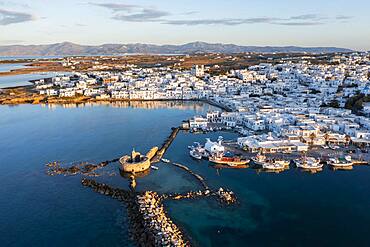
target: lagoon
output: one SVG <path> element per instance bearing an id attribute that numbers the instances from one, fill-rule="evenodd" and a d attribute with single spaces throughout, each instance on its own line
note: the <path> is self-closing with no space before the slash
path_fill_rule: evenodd
<path id="1" fill-rule="evenodd" d="M 27 64 L 21 63 L 15 63 L 13 64 L 0 64 L 0 72 L 6 72 L 17 69 L 25 68 L 25 65 Z"/>
<path id="2" fill-rule="evenodd" d="M 36 80 L 44 78 L 48 78 L 53 77 L 61 73 L 53 72 L 44 72 L 46 73 L 41 73 L 23 74 L 7 76 L 0 76 L 0 90 L 1 88 L 14 87 L 25 86 L 34 85 L 28 81 L 32 80 Z"/>

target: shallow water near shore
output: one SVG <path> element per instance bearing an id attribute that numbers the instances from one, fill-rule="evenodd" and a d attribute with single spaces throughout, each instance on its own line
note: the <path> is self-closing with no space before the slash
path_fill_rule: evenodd
<path id="1" fill-rule="evenodd" d="M 22 63 L 6 64 L 1 64 L 0 62 L 0 72 L 6 72 L 17 69 L 25 68 L 26 63 Z"/>
<path id="2" fill-rule="evenodd" d="M 0 106 L 0 113 L 0 227 L 0 242 L 5 246 L 77 246 L 134 246 L 128 237 L 126 211 L 120 202 L 98 194 L 80 185 L 81 176 L 60 176 L 50 177 L 45 174 L 45 163 L 52 161 L 60 161 L 66 164 L 79 161 L 102 162 L 129 153 L 133 148 L 145 154 L 153 145 L 161 145 L 170 132 L 170 128 L 180 125 L 182 120 L 215 108 L 204 103 L 186 102 L 138 103 L 111 106 L 91 104 L 77 107 L 71 105 L 50 107 L 38 105 Z M 195 141 L 204 143 L 206 136 L 215 139 L 221 134 L 226 140 L 236 138 L 237 134 L 225 132 L 195 135 L 181 131 L 165 155 L 170 160 L 187 166 L 204 177 L 211 188 L 216 189 L 220 187 L 231 189 L 237 194 L 239 204 L 231 207 L 220 206 L 217 201 L 210 199 L 172 201 L 164 202 L 172 219 L 185 230 L 197 246 L 311 246 L 315 244 L 323 246 L 365 246 L 370 240 L 367 229 L 370 221 L 370 166 L 357 166 L 351 171 L 332 171 L 327 169 L 317 174 L 307 174 L 293 168 L 280 174 L 257 173 L 254 169 L 227 169 L 217 170 L 211 167 L 207 161 L 196 161 L 190 158 L 187 147 Z M 197 181 L 184 171 L 164 163 L 158 163 L 159 170 L 137 180 L 137 191 L 152 190 L 162 193 L 196 190 L 201 188 Z M 107 167 L 108 172 L 116 172 L 116 176 L 102 175 L 97 181 L 128 189 L 128 181 L 118 174 L 118 164 L 112 164 Z"/>
<path id="3" fill-rule="evenodd" d="M 24 74 L 5 76 L 0 76 L 0 88 L 15 87 L 33 85 L 30 81 L 32 80 L 36 80 L 44 78 L 49 78 L 54 76 L 57 74 L 54 72 L 48 72 L 44 73 L 40 73 Z"/>

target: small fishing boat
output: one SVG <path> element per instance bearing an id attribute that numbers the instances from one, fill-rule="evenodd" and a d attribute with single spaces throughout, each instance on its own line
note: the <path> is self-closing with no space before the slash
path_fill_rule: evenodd
<path id="1" fill-rule="evenodd" d="M 287 164 L 286 161 L 279 160 L 279 161 L 272 160 L 262 164 L 262 168 L 268 170 L 281 171 L 286 169 L 287 168 Z"/>
<path id="2" fill-rule="evenodd" d="M 259 166 L 263 166 L 266 162 L 267 164 L 267 161 L 266 156 L 260 153 L 258 154 L 254 157 L 251 159 L 255 164 Z"/>
<path id="3" fill-rule="evenodd" d="M 320 159 L 316 159 L 312 157 L 301 157 L 303 158 L 294 160 L 295 165 L 299 168 L 309 170 L 315 170 L 320 169 L 324 166 L 322 165 L 324 164 L 320 163 Z"/>
<path id="4" fill-rule="evenodd" d="M 156 170 L 160 169 L 156 166 L 152 165 L 151 165 L 151 169 Z"/>
<path id="5" fill-rule="evenodd" d="M 191 149 L 189 153 L 191 157 L 195 159 L 200 160 L 202 159 L 202 155 L 195 149 Z"/>
<path id="6" fill-rule="evenodd" d="M 209 157 L 209 161 L 216 164 L 221 164 L 235 167 L 241 165 L 245 165 L 249 163 L 249 161 L 248 159 L 244 159 L 234 155 L 228 152 L 229 153 L 224 154 L 220 156 L 211 156 Z"/>
<path id="7" fill-rule="evenodd" d="M 339 169 L 343 169 L 352 168 L 353 164 L 351 156 L 344 156 L 346 157 L 334 158 L 330 158 L 328 162 L 328 164 L 332 166 L 334 168 Z"/>
<path id="8" fill-rule="evenodd" d="M 170 163 L 170 160 L 163 158 L 160 160 L 165 163 Z"/>

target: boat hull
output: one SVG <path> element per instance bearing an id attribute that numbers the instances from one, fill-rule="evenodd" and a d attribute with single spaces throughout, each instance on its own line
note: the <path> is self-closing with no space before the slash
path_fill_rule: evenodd
<path id="1" fill-rule="evenodd" d="M 210 157 L 209 160 L 211 162 L 217 164 L 230 166 L 231 167 L 236 166 L 240 166 L 247 165 L 249 162 L 249 160 L 238 160 L 240 161 L 232 160 L 226 160 L 218 159 Z"/>

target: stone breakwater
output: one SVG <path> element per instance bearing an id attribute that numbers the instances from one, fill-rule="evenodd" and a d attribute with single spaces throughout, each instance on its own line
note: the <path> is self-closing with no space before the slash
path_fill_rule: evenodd
<path id="1" fill-rule="evenodd" d="M 216 197 L 221 204 L 231 205 L 237 202 L 237 199 L 235 195 L 232 191 L 223 189 L 224 188 L 220 188 L 216 191 L 205 190 L 203 191 L 191 191 L 184 194 L 176 194 L 162 195 L 163 199 L 181 200 L 186 199 L 195 199 L 203 197 L 209 197 L 211 196 Z"/>
<path id="2" fill-rule="evenodd" d="M 152 163 L 156 163 L 160 161 L 164 154 L 172 143 L 173 141 L 176 137 L 180 130 L 180 128 L 178 127 L 176 128 L 172 128 L 172 131 L 170 135 L 164 142 L 162 146 L 157 152 L 156 154 L 151 160 Z"/>
<path id="3" fill-rule="evenodd" d="M 209 188 L 205 181 L 203 177 L 196 173 L 191 170 L 191 169 L 184 165 L 177 163 L 172 163 L 173 165 L 186 171 L 193 176 L 198 180 L 205 190 L 209 190 Z"/>
<path id="4" fill-rule="evenodd" d="M 94 172 L 97 171 L 97 170 L 107 166 L 108 164 L 119 161 L 117 160 L 119 159 L 112 159 L 114 160 L 110 160 L 104 161 L 98 164 L 82 163 L 68 167 L 62 167 L 60 163 L 58 162 L 51 162 L 47 164 L 46 165 L 47 169 L 46 173 L 51 176 L 58 175 L 63 175 L 70 176 L 80 174 L 87 176 L 97 176 L 99 175 Z"/>
<path id="5" fill-rule="evenodd" d="M 152 234 L 154 237 L 154 246 L 190 246 L 189 242 L 185 240 L 182 233 L 178 227 L 173 223 L 171 219 L 167 216 L 163 206 L 161 197 L 155 192 L 147 191 L 141 195 L 138 195 L 137 197 L 139 205 L 139 212 L 143 215 L 144 225 Z"/>
<path id="6" fill-rule="evenodd" d="M 127 207 L 128 216 L 130 223 L 130 234 L 132 239 L 137 242 L 139 246 L 186 246 L 190 246 L 190 243 L 185 238 L 179 227 L 176 226 L 166 214 L 162 202 L 162 197 L 155 192 L 149 191 L 142 193 L 137 193 L 132 191 L 128 191 L 116 188 L 113 188 L 108 185 L 88 179 L 82 179 L 82 185 L 92 188 L 95 192 L 123 201 Z"/>

